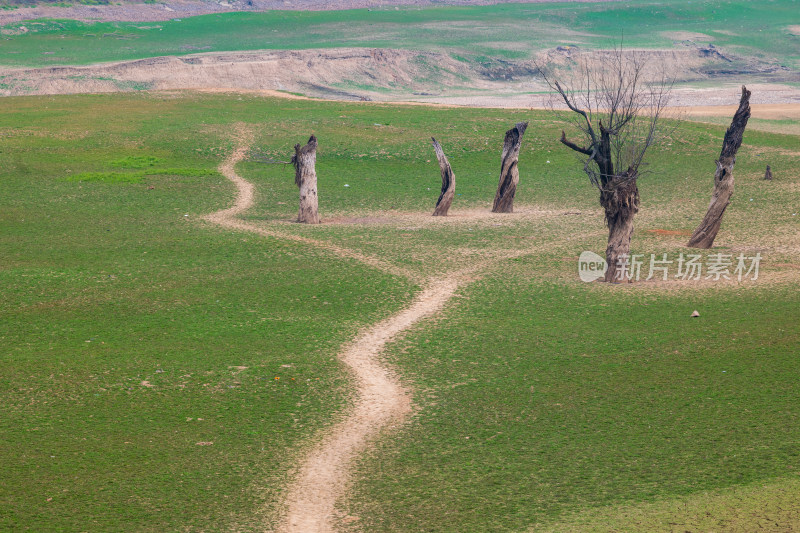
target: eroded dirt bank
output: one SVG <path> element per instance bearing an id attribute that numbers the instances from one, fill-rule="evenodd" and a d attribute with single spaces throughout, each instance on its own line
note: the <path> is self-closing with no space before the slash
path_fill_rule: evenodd
<path id="1" fill-rule="evenodd" d="M 569 51 L 549 50 L 539 53 L 538 59 L 509 61 L 498 59 L 468 62 L 456 60 L 449 53 L 393 49 L 361 48 L 341 48 L 316 50 L 276 50 L 208 53 L 179 56 L 169 56 L 83 66 L 66 66 L 31 68 L 0 68 L 3 83 L 0 96 L 117 92 L 144 90 L 187 90 L 281 91 L 334 100 L 408 101 L 481 107 L 546 107 L 548 103 L 547 89 L 538 73 L 536 62 L 555 63 L 572 60 Z M 645 51 L 653 63 L 674 69 L 684 83 L 675 90 L 672 104 L 677 106 L 724 105 L 731 103 L 729 92 L 736 92 L 746 77 L 717 78 L 713 87 L 695 88 L 688 84 L 695 80 L 709 80 L 704 73 L 715 60 L 704 56 L 701 49 L 683 48 Z M 800 103 L 800 88 L 780 83 L 756 83 L 751 79 L 746 82 L 754 87 L 754 104 Z"/>
<path id="2" fill-rule="evenodd" d="M 480 69 L 455 60 L 447 54 L 401 50 L 353 48 L 324 50 L 230 52 L 160 57 L 84 66 L 67 66 L 32 68 L 0 68 L 6 88 L 0 91 L 6 95 L 114 92 L 127 90 L 212 89 L 281 90 L 337 99 L 373 99 L 370 95 L 394 88 L 411 92 L 428 88 L 430 83 L 424 81 L 434 64 L 438 73 L 436 85 L 444 88 L 464 84 L 465 79 L 471 80 L 470 85 L 478 89 L 489 89 L 500 86 L 488 76 L 481 75 Z"/>

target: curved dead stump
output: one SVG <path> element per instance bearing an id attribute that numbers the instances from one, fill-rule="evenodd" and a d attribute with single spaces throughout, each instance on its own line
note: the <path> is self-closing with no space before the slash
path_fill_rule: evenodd
<path id="1" fill-rule="evenodd" d="M 749 101 L 751 92 L 742 85 L 742 94 L 739 106 L 725 135 L 720 157 L 716 162 L 716 170 L 714 178 L 714 188 L 710 205 L 704 218 L 689 240 L 687 247 L 707 249 L 711 248 L 720 228 L 722 218 L 734 191 L 734 178 L 733 173 L 737 152 L 742 143 L 743 135 L 751 112 Z"/>
<path id="2" fill-rule="evenodd" d="M 299 212 L 297 221 L 301 223 L 316 224 L 320 223 L 318 211 L 317 178 L 315 168 L 316 159 L 317 139 L 312 134 L 307 144 L 301 148 L 300 144 L 295 145 L 295 153 L 292 157 L 291 161 L 295 169 L 295 183 L 299 187 L 300 203 Z"/>
<path id="3" fill-rule="evenodd" d="M 494 201 L 492 212 L 499 213 L 509 213 L 513 212 L 513 202 L 517 185 L 519 181 L 518 164 L 518 159 L 522 137 L 528 125 L 528 122 L 519 122 L 514 127 L 506 132 L 502 154 L 502 160 L 500 177 L 498 187 Z"/>
<path id="4" fill-rule="evenodd" d="M 432 142 L 441 171 L 442 183 L 441 192 L 436 204 L 436 206 L 432 216 L 446 216 L 454 198 L 455 182 L 455 177 L 448 160 L 443 151 L 440 145 L 436 139 L 432 137 Z"/>

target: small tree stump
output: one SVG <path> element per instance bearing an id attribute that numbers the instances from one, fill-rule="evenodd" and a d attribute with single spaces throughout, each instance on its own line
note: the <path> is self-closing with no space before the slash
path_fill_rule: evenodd
<path id="1" fill-rule="evenodd" d="M 771 181 L 773 177 L 772 174 L 771 170 L 770 165 L 767 165 L 765 174 L 764 179 L 765 180 L 769 180 Z"/>
<path id="2" fill-rule="evenodd" d="M 298 217 L 297 221 L 301 223 L 316 224 L 320 223 L 318 212 L 317 178 L 315 169 L 317 140 L 312 134 L 307 144 L 303 147 L 299 144 L 295 144 L 295 153 L 292 157 L 291 161 L 295 169 L 295 183 L 299 188 L 300 204 Z"/>
<path id="3" fill-rule="evenodd" d="M 492 210 L 492 212 L 499 213 L 509 213 L 513 212 L 513 202 L 517 185 L 519 181 L 518 164 L 518 159 L 522 137 L 527 127 L 528 122 L 519 122 L 514 127 L 506 132 L 503 146 L 500 178 Z"/>
<path id="4" fill-rule="evenodd" d="M 436 139 L 432 137 L 432 142 L 441 171 L 442 184 L 440 195 L 437 201 L 435 209 L 432 216 L 446 216 L 454 198 L 455 182 L 455 177 L 448 160 L 445 155 L 440 145 Z"/>
<path id="5" fill-rule="evenodd" d="M 742 143 L 744 133 L 751 111 L 749 101 L 751 92 L 742 85 L 742 93 L 739 106 L 725 135 L 720 157 L 716 162 L 716 170 L 714 178 L 714 188 L 710 205 L 704 218 L 689 240 L 687 246 L 704 249 L 711 248 L 721 225 L 721 220 L 734 192 L 734 180 L 733 173 L 737 152 Z"/>

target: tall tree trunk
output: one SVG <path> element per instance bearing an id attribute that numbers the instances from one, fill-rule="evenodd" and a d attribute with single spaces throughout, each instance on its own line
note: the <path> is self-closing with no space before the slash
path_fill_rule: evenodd
<path id="1" fill-rule="evenodd" d="M 307 144 L 303 147 L 299 144 L 295 144 L 295 153 L 291 161 L 295 169 L 295 183 L 299 187 L 300 201 L 299 213 L 297 221 L 301 223 L 316 224 L 320 223 L 318 212 L 317 177 L 315 169 L 317 142 L 316 136 L 312 135 Z"/>
<path id="2" fill-rule="evenodd" d="M 499 182 L 493 206 L 492 212 L 499 213 L 509 213 L 513 212 L 513 202 L 517 185 L 519 181 L 518 164 L 518 159 L 522 137 L 527 127 L 528 122 L 519 122 L 514 127 L 506 132 L 503 146 L 501 170 Z"/>
<path id="3" fill-rule="evenodd" d="M 640 200 L 637 183 L 637 171 L 629 170 L 622 174 L 611 178 L 601 190 L 600 202 L 605 211 L 605 217 L 609 230 L 608 243 L 606 253 L 607 270 L 605 277 L 605 282 L 629 282 L 631 275 L 629 259 L 631 238 L 634 230 L 633 223 L 635 214 L 638 212 Z"/>
<path id="4" fill-rule="evenodd" d="M 440 145 L 436 139 L 432 137 L 432 142 L 441 171 L 442 183 L 440 196 L 437 201 L 433 216 L 446 216 L 454 198 L 455 182 L 455 177 L 448 160 L 445 155 Z"/>
<path id="5" fill-rule="evenodd" d="M 720 157 L 716 162 L 716 170 L 714 178 L 714 188 L 710 205 L 704 218 L 689 240 L 687 246 L 705 249 L 711 248 L 721 225 L 722 218 L 734 191 L 734 179 L 733 172 L 735 164 L 736 154 L 742 143 L 743 135 L 751 112 L 749 101 L 751 92 L 742 85 L 742 93 L 739 106 L 725 135 Z"/>

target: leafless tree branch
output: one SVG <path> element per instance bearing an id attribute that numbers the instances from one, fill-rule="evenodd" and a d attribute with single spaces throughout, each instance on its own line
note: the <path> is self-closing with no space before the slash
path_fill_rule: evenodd
<path id="1" fill-rule="evenodd" d="M 623 50 L 621 45 L 608 51 L 580 54 L 566 66 L 536 65 L 559 102 L 573 113 L 561 117 L 577 130 L 582 140 L 570 141 L 562 130 L 561 142 L 584 157 L 584 169 L 593 184 L 602 190 L 614 176 L 624 174 L 635 179 L 647 151 L 656 141 L 674 81 L 664 70 L 653 72 L 641 52 Z M 599 123 L 599 134 L 595 125 Z"/>

